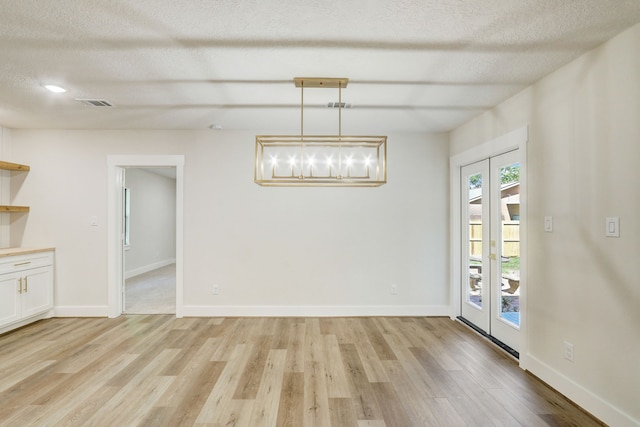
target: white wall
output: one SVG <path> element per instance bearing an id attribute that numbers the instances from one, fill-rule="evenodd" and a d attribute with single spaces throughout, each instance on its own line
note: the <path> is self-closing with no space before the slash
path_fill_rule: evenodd
<path id="1" fill-rule="evenodd" d="M 176 210 L 176 180 L 152 172 L 141 168 L 126 168 L 125 186 L 130 190 L 130 244 L 125 253 L 125 277 L 131 277 L 175 262 L 176 252 L 176 236 L 175 232 Z"/>
<path id="2" fill-rule="evenodd" d="M 528 307 L 528 351 L 526 365 L 532 372 L 611 425 L 640 425 L 640 371 L 637 360 L 640 350 L 640 291 L 635 266 L 640 255 L 640 198 L 637 191 L 640 173 L 640 25 L 636 25 L 604 45 L 564 67 L 516 96 L 451 133 L 451 155 L 457 154 L 529 123 L 528 164 Z M 621 238 L 604 237 L 606 216 L 620 216 Z M 562 358 L 563 341 L 574 343 L 575 359 L 573 363 Z M 544 215 L 553 215 L 554 233 L 543 232 Z"/>
<path id="3" fill-rule="evenodd" d="M 7 205 L 12 204 L 11 185 L 12 172 L 8 171 L 0 170 L 0 204 Z M 6 248 L 10 246 L 10 234 L 11 214 L 4 214 L 0 215 L 0 248 Z M 12 130 L 0 127 L 0 160 L 5 160 L 10 157 L 9 149 L 10 143 L 11 131 Z"/>
<path id="4" fill-rule="evenodd" d="M 310 313 L 446 314 L 449 302 L 448 279 L 448 149 L 446 136 L 408 135 L 388 135 L 389 183 L 379 188 L 266 188 L 253 184 L 254 133 L 195 131 L 62 131 L 13 130 L 13 155 L 33 167 L 20 195 L 21 202 L 32 206 L 20 245 L 55 245 L 57 274 L 55 302 L 68 313 L 75 307 L 85 313 L 93 306 L 95 314 L 106 314 L 107 294 L 106 265 L 107 155 L 160 154 L 185 154 L 184 181 L 184 293 L 185 313 L 289 313 L 293 310 Z M 99 227 L 90 227 L 89 217 L 98 215 Z M 211 293 L 212 284 L 219 284 L 221 292 L 217 297 Z M 389 295 L 392 282 L 399 287 L 399 295 Z"/>

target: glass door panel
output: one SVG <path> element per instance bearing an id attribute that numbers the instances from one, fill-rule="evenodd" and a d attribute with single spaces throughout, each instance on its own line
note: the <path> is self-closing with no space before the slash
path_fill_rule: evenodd
<path id="1" fill-rule="evenodd" d="M 494 264 L 496 273 L 492 282 L 492 312 L 491 335 L 517 351 L 518 347 L 520 322 L 520 169 L 518 151 L 514 151 L 490 159 L 492 181 L 491 186 L 492 226 L 492 247 L 495 257 Z"/>
<path id="2" fill-rule="evenodd" d="M 488 241 L 490 221 L 489 216 L 490 205 L 488 195 L 489 162 L 485 160 L 462 168 L 461 184 L 462 204 L 462 231 L 463 239 L 462 246 L 463 250 L 462 259 L 463 260 L 461 294 L 463 298 L 462 305 L 462 316 L 484 331 L 489 333 L 489 326 L 490 306 L 488 297 L 489 293 L 490 264 L 488 260 L 489 248 Z"/>
<path id="3" fill-rule="evenodd" d="M 470 303 L 482 308 L 482 297 L 481 293 L 482 283 L 482 261 L 483 257 L 482 238 L 482 225 L 484 219 L 482 213 L 482 188 L 477 184 L 482 182 L 482 174 L 479 173 L 468 177 L 468 213 L 466 225 L 469 227 L 468 251 L 469 259 L 469 287 L 467 291 L 467 301 Z"/>

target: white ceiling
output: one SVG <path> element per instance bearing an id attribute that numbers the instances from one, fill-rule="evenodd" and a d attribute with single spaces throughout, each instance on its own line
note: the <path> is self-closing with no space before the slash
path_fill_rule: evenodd
<path id="1" fill-rule="evenodd" d="M 640 0 L 340 0 L 104 0 L 82 1 L 38 0 L 0 0 L 0 126 L 14 128 L 115 129 L 205 129 L 213 123 L 229 130 L 250 130 L 262 133 L 293 133 L 300 131 L 300 89 L 294 88 L 293 77 L 346 77 L 351 80 L 342 100 L 354 104 L 352 109 L 343 111 L 343 133 L 386 134 L 396 132 L 439 132 L 453 129 L 640 20 Z M 306 89 L 305 94 L 305 133 L 336 133 L 337 111 L 322 107 L 338 98 L 337 89 Z M 114 107 L 86 107 L 77 98 L 105 99 Z M 43 83 L 56 83 L 69 89 L 65 94 L 52 94 L 41 87 Z"/>

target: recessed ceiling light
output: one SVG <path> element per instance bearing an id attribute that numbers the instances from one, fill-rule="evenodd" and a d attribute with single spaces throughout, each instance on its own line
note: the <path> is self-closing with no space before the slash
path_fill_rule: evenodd
<path id="1" fill-rule="evenodd" d="M 60 86 L 51 84 L 43 84 L 43 87 L 50 91 L 54 93 L 62 93 L 67 92 L 67 89 L 64 88 Z"/>

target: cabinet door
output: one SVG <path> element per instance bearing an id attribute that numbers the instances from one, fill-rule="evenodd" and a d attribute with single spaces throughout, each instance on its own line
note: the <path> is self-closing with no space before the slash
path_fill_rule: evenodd
<path id="1" fill-rule="evenodd" d="M 21 315 L 20 305 L 21 303 L 21 298 L 19 280 L 22 274 L 18 273 L 8 273 L 0 275 L 0 326 L 11 323 L 20 319 Z"/>
<path id="2" fill-rule="evenodd" d="M 24 318 L 50 310 L 53 306 L 52 267 L 49 266 L 23 271 L 22 316 Z"/>

